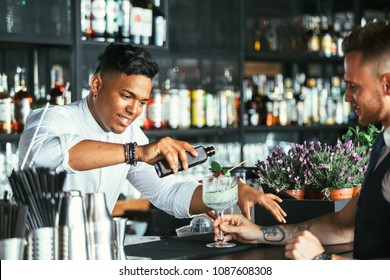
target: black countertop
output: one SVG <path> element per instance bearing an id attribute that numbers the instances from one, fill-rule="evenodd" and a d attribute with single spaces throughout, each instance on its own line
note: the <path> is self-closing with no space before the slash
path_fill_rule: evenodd
<path id="1" fill-rule="evenodd" d="M 152 242 L 124 246 L 125 254 L 129 256 L 154 259 L 154 260 L 173 259 L 195 260 L 199 259 L 228 260 L 281 260 L 286 259 L 284 255 L 285 250 L 284 246 L 266 245 L 256 245 L 244 244 L 236 242 L 237 246 L 230 248 L 222 248 L 224 249 L 206 247 L 206 244 L 213 241 L 213 234 L 200 235 L 187 237 L 164 237 L 160 240 Z M 326 246 L 327 253 L 346 254 L 351 252 L 353 247 L 351 243 L 338 245 Z"/>

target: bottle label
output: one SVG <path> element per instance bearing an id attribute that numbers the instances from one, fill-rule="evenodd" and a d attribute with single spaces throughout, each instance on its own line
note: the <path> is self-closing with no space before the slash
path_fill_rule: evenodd
<path id="1" fill-rule="evenodd" d="M 197 89 L 199 90 L 193 90 L 191 93 L 191 122 L 192 126 L 200 128 L 205 126 L 205 114 L 204 101 L 205 91 L 201 89 Z"/>
<path id="2" fill-rule="evenodd" d="M 174 129 L 178 128 L 179 124 L 179 109 L 178 111 L 179 105 L 179 101 L 178 90 L 174 89 L 173 89 L 167 94 L 171 97 L 169 98 L 168 111 L 168 124 L 170 127 L 170 128 Z"/>
<path id="3" fill-rule="evenodd" d="M 23 98 L 16 104 L 15 108 L 16 112 L 15 113 L 16 121 L 17 121 L 21 124 L 25 124 L 25 122 L 30 111 L 31 110 L 29 98 Z"/>
<path id="4" fill-rule="evenodd" d="M 140 36 L 142 35 L 143 28 L 142 23 L 143 9 L 139 7 L 132 7 L 130 11 L 130 33 L 131 35 Z"/>
<path id="5" fill-rule="evenodd" d="M 142 36 L 147 37 L 151 37 L 152 35 L 152 21 L 153 17 L 152 10 L 150 9 L 142 9 Z"/>
<path id="6" fill-rule="evenodd" d="M 191 106 L 190 91 L 186 89 L 180 89 L 179 92 L 179 104 L 180 104 L 178 108 L 179 112 L 179 127 L 182 128 L 189 128 L 191 125 Z"/>

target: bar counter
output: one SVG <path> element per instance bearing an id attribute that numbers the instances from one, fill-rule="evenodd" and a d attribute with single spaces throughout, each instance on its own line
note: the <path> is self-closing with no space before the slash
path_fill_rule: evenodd
<path id="1" fill-rule="evenodd" d="M 182 237 L 178 237 L 172 236 L 162 237 L 158 240 L 149 242 L 134 244 L 125 246 L 124 250 L 129 259 L 151 259 L 155 260 L 172 259 L 197 260 L 282 260 L 287 259 L 284 255 L 285 251 L 284 246 L 280 245 L 270 245 L 260 244 L 258 245 L 244 244 L 233 241 L 238 245 L 231 248 L 212 248 L 206 247 L 206 244 L 213 241 L 214 234 L 203 234 L 194 236 Z M 332 253 L 341 254 L 345 256 L 351 255 L 353 243 L 325 246 L 327 253 Z"/>

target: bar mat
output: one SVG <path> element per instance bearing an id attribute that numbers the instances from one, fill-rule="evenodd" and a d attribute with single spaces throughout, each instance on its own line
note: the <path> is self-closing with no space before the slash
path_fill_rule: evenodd
<path id="1" fill-rule="evenodd" d="M 175 259 L 192 260 L 229 253 L 240 251 L 255 247 L 257 245 L 249 244 L 243 244 L 233 240 L 237 245 L 231 248 L 212 248 L 206 247 L 206 244 L 212 242 L 215 234 L 201 234 L 203 235 L 198 235 L 186 237 L 173 237 L 163 238 L 162 240 L 138 244 L 124 246 L 125 255 L 128 256 L 155 259 L 153 260 Z"/>

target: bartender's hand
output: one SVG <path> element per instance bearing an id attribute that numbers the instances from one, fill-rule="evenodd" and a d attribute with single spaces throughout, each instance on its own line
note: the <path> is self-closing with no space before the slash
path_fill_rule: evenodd
<path id="1" fill-rule="evenodd" d="M 261 236 L 260 227 L 249 220 L 240 214 L 226 214 L 220 219 L 216 219 L 213 224 L 214 228 L 215 237 L 214 238 L 216 241 L 219 240 L 219 232 L 222 230 L 224 233 L 225 240 L 228 241 L 234 239 L 240 242 L 245 243 L 250 243 L 254 244 L 258 243 L 258 237 Z"/>
<path id="2" fill-rule="evenodd" d="M 239 199 L 237 204 L 240 208 L 242 213 L 246 218 L 250 219 L 250 209 L 257 203 L 263 207 L 270 212 L 279 223 L 286 223 L 285 218 L 287 214 L 285 212 L 278 203 L 282 202 L 281 198 L 273 194 L 260 192 L 248 185 L 241 181 L 238 181 L 238 193 Z"/>
<path id="3" fill-rule="evenodd" d="M 305 230 L 297 233 L 291 238 L 287 242 L 285 247 L 286 251 L 285 252 L 285 256 L 290 259 L 303 260 L 310 260 L 321 254 L 325 251 L 318 238 L 309 231 Z"/>
<path id="4" fill-rule="evenodd" d="M 198 156 L 197 151 L 188 143 L 184 141 L 176 140 L 169 137 L 165 137 L 157 141 L 146 145 L 141 146 L 137 146 L 135 151 L 137 161 L 141 161 L 150 164 L 154 164 L 158 161 L 164 159 L 167 161 L 171 169 L 176 173 L 178 172 L 178 164 L 180 160 L 183 169 L 188 169 L 188 160 L 186 152 L 188 152 L 194 157 Z"/>

